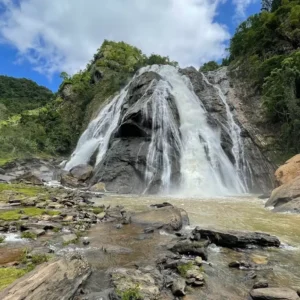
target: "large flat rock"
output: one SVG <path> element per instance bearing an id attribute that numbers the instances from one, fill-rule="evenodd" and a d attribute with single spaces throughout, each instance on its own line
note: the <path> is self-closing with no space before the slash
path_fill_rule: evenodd
<path id="1" fill-rule="evenodd" d="M 255 289 L 250 292 L 250 294 L 253 300 L 298 300 L 300 299 L 295 291 L 291 289 L 287 288 L 263 288 L 259 289 Z"/>
<path id="2" fill-rule="evenodd" d="M 275 236 L 270 235 L 265 233 L 257 232 L 232 231 L 225 231 L 217 230 L 203 229 L 196 227 L 193 232 L 194 235 L 200 234 L 202 238 L 209 240 L 216 245 L 231 248 L 245 248 L 252 245 L 255 245 L 263 247 L 279 247 L 280 243 L 279 239 Z"/>
<path id="3" fill-rule="evenodd" d="M 187 225 L 186 222 L 188 222 L 187 215 L 184 211 L 175 207 L 171 206 L 167 206 L 160 208 L 154 209 L 144 212 L 135 214 L 130 220 L 134 223 L 149 226 L 156 228 L 162 228 L 170 230 L 174 230 L 176 231 L 181 229 L 183 225 Z"/>
<path id="4" fill-rule="evenodd" d="M 51 300 L 68 300 L 73 298 L 78 288 L 84 283 L 91 273 L 90 268 L 86 261 L 79 256 L 74 255 L 67 258 L 64 258 L 41 265 L 31 272 L 16 281 L 0 293 L 0 300 L 40 300 L 44 299 Z"/>

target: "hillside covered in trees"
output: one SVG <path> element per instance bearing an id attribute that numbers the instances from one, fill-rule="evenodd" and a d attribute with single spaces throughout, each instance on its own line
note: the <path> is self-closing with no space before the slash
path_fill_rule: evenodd
<path id="1" fill-rule="evenodd" d="M 281 133 L 278 139 L 285 147 L 286 151 L 291 152 L 300 152 L 300 49 L 300 0 L 264 0 L 262 3 L 262 12 L 249 18 L 239 26 L 231 41 L 229 50 L 230 54 L 229 58 L 231 65 L 240 68 L 239 72 L 262 96 L 261 100 L 265 109 L 265 112 L 270 122 L 277 125 L 280 125 Z"/>
<path id="2" fill-rule="evenodd" d="M 19 114 L 27 110 L 32 110 L 42 106 L 46 104 L 50 99 L 53 95 L 51 91 L 44 87 L 38 85 L 34 82 L 30 80 L 23 78 L 19 78 L 21 79 L 5 76 L 0 76 L 0 121 L 5 119 L 15 114 Z"/>
<path id="3" fill-rule="evenodd" d="M 61 75 L 63 81 L 57 93 L 52 97 L 51 92 L 43 88 L 38 90 L 30 85 L 25 85 L 26 81 L 16 79 L 17 84 L 10 83 L 9 78 L 4 84 L 3 97 L 0 96 L 0 106 L 2 102 L 2 112 L 7 111 L 0 124 L 0 156 L 6 158 L 40 154 L 61 155 L 68 155 L 74 148 L 80 135 L 92 117 L 98 110 L 102 103 L 125 86 L 139 68 L 153 64 L 166 64 L 177 65 L 177 63 L 169 60 L 169 58 L 154 54 L 147 56 L 140 50 L 123 42 L 104 41 L 104 42 L 85 69 L 72 76 L 64 72 Z"/>

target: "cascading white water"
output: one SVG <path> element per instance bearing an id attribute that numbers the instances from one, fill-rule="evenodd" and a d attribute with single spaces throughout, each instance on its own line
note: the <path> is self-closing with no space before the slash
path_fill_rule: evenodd
<path id="1" fill-rule="evenodd" d="M 233 143 L 232 151 L 238 165 L 233 165 L 221 147 L 221 139 L 219 131 L 210 127 L 207 120 L 207 113 L 202 103 L 194 92 L 190 80 L 179 72 L 175 67 L 153 65 L 141 69 L 135 77 L 147 72 L 152 71 L 160 75 L 162 79 L 152 81 L 151 85 L 155 82 L 151 96 L 145 93 L 144 112 L 146 120 L 149 116 L 151 107 L 152 127 L 151 143 L 148 150 L 147 163 L 145 174 L 145 180 L 148 187 L 157 176 L 158 164 L 162 170 L 160 175 L 163 191 L 170 192 L 171 182 L 172 160 L 170 156 L 172 151 L 180 153 L 180 161 L 181 183 L 176 191 L 185 195 L 210 196 L 235 194 L 246 192 L 247 188 L 240 173 L 240 156 L 243 150 L 240 138 L 240 129 L 234 120 L 226 101 L 219 89 L 219 94 L 226 108 L 229 127 L 229 133 Z M 101 161 L 106 153 L 111 135 L 120 122 L 120 118 L 125 119 L 120 114 L 121 108 L 127 93 L 127 87 L 108 104 L 101 111 L 96 119 L 91 122 L 79 141 L 76 149 L 65 169 L 69 170 L 78 164 L 87 163 L 98 147 L 97 164 Z M 180 117 L 180 126 L 177 125 L 168 101 L 170 93 L 173 97 Z"/>
<path id="2" fill-rule="evenodd" d="M 118 124 L 120 116 L 121 107 L 125 98 L 127 94 L 127 88 L 124 88 L 119 95 L 115 96 L 112 101 L 103 108 L 95 119 L 91 121 L 87 128 L 80 138 L 78 142 L 77 146 L 65 168 L 67 170 L 69 170 L 76 166 L 80 164 L 86 164 L 97 149 L 98 149 L 96 164 L 98 164 L 103 158 L 107 150 L 110 138 L 113 131 L 114 131 Z"/>
<path id="3" fill-rule="evenodd" d="M 218 94 L 224 105 L 226 110 L 228 130 L 233 145 L 232 149 L 232 153 L 234 157 L 235 161 L 235 168 L 243 182 L 244 186 L 248 190 L 247 178 L 246 175 L 248 169 L 251 176 L 251 167 L 250 169 L 247 162 L 245 159 L 244 147 L 241 136 L 241 129 L 235 121 L 233 115 L 227 102 L 227 98 L 226 97 L 219 86 L 211 84 L 208 80 L 206 76 L 202 73 L 203 78 L 207 85 L 211 86 L 218 91 Z"/>
<path id="4" fill-rule="evenodd" d="M 168 89 L 169 87 L 167 82 L 160 80 L 156 85 L 151 97 L 149 97 L 144 107 L 144 113 L 146 120 L 150 116 L 149 109 L 151 106 L 152 116 L 152 135 L 147 157 L 147 163 L 145 177 L 147 185 L 146 192 L 151 185 L 157 174 L 159 167 L 157 164 L 162 163 L 161 186 L 161 190 L 167 193 L 170 192 L 172 162 L 170 158 L 171 150 L 168 141 L 169 137 L 172 137 L 172 149 L 180 153 L 181 143 L 179 130 L 167 100 L 168 96 Z M 140 75 L 148 70 L 146 67 L 140 71 Z"/>
<path id="5" fill-rule="evenodd" d="M 171 66 L 159 66 L 156 65 L 144 68 L 140 72 L 152 71 L 157 73 L 163 77 L 163 86 L 166 92 L 164 93 L 165 97 L 170 93 L 174 97 L 180 118 L 181 148 L 181 186 L 179 191 L 186 195 L 203 195 L 207 196 L 231 194 L 245 192 L 246 189 L 236 169 L 232 164 L 223 150 L 221 146 L 220 132 L 216 131 L 209 126 L 205 109 L 199 99 L 194 92 L 190 80 L 185 76 L 180 74 L 177 69 Z"/>

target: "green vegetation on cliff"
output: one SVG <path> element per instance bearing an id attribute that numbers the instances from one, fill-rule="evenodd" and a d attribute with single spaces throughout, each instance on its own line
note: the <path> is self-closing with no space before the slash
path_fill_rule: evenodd
<path id="1" fill-rule="evenodd" d="M 148 57 L 137 48 L 122 42 L 105 41 L 85 69 L 71 76 L 64 72 L 60 74 L 63 81 L 56 96 L 49 102 L 52 95 L 49 91 L 34 84 L 30 81 L 36 87 L 29 86 L 23 89 L 18 86 L 14 90 L 7 88 L 4 99 L 15 98 L 15 102 L 19 104 L 23 98 L 28 100 L 21 105 L 14 106 L 10 99 L 8 107 L 6 100 L 0 101 L 0 155 L 2 159 L 40 154 L 61 155 L 67 155 L 74 149 L 80 135 L 87 125 L 91 118 L 95 116 L 104 102 L 126 85 L 138 69 L 149 64 L 170 64 L 176 66 L 176 62 L 170 61 L 169 57 L 153 54 Z M 44 93 L 39 92 L 39 87 Z"/>
<path id="2" fill-rule="evenodd" d="M 300 152 L 300 49 L 300 0 L 262 0 L 262 13 L 251 16 L 237 28 L 236 32 L 231 41 L 229 49 L 229 55 L 230 67 L 234 70 L 238 77 L 243 80 L 261 95 L 262 102 L 267 117 L 270 123 L 281 127 L 281 133 L 277 140 L 281 142 L 287 152 Z"/>
<path id="3" fill-rule="evenodd" d="M 209 61 L 209 62 L 203 64 L 200 68 L 200 72 L 204 72 L 213 71 L 219 68 L 220 66 L 217 62 L 213 61 Z"/>
<path id="4" fill-rule="evenodd" d="M 12 158 L 39 152 L 39 146 L 38 141 L 43 132 L 43 124 L 31 126 L 23 123 L 25 118 L 30 119 L 39 114 L 41 109 L 48 103 L 50 103 L 53 96 L 52 92 L 44 87 L 39 86 L 33 81 L 25 79 L 19 79 L 6 76 L 0 76 L 0 154 L 1 160 Z"/>

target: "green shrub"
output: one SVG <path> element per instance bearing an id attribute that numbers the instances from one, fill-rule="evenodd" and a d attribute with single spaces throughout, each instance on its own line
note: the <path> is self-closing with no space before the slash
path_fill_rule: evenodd
<path id="1" fill-rule="evenodd" d="M 179 272 L 182 277 L 186 277 L 188 271 L 192 269 L 193 269 L 194 265 L 192 262 L 188 262 L 190 263 L 183 264 L 177 267 L 177 268 Z"/>
<path id="2" fill-rule="evenodd" d="M 31 232 L 24 232 L 21 234 L 21 238 L 28 239 L 36 239 L 37 237 L 37 235 Z"/>
<path id="3" fill-rule="evenodd" d="M 123 300 L 141 300 L 143 299 L 141 295 L 140 294 L 140 290 L 138 286 L 136 286 L 136 287 L 128 289 L 124 291 L 123 292 L 119 291 L 117 293 L 121 298 Z"/>
<path id="4" fill-rule="evenodd" d="M 214 61 L 209 61 L 209 62 L 202 64 L 204 65 L 200 67 L 200 71 L 203 72 L 213 71 L 218 69 L 219 67 L 220 69 L 220 65 L 216 62 Z"/>

